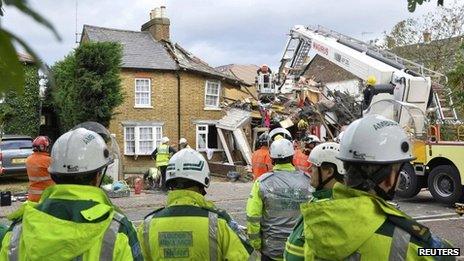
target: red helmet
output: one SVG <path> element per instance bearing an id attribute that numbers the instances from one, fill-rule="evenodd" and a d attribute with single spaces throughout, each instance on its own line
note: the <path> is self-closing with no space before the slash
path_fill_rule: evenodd
<path id="1" fill-rule="evenodd" d="M 38 136 L 38 137 L 34 139 L 32 146 L 34 151 L 47 152 L 50 145 L 50 139 L 46 136 Z"/>

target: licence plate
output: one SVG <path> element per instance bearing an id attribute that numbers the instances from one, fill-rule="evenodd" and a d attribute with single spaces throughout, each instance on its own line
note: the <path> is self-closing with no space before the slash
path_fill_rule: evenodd
<path id="1" fill-rule="evenodd" d="M 15 164 L 24 164 L 26 162 L 26 158 L 14 158 L 16 159 L 12 159 L 12 163 Z"/>

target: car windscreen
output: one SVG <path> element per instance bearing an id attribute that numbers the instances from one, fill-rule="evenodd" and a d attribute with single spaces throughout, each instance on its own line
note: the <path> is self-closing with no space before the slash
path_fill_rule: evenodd
<path id="1" fill-rule="evenodd" d="M 32 147 L 32 141 L 30 140 L 3 140 L 0 144 L 0 149 L 3 150 L 22 149 L 31 149 Z"/>

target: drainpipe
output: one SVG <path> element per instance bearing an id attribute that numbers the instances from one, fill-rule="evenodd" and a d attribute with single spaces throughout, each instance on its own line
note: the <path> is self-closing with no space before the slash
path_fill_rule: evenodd
<path id="1" fill-rule="evenodd" d="M 180 138 L 181 132 L 181 97 L 180 93 L 181 89 L 180 79 L 180 75 L 179 71 L 176 71 L 177 85 L 177 117 L 178 123 L 177 121 L 178 126 L 177 131 L 177 141 L 179 141 L 181 137 Z M 178 144 L 178 151 L 180 148 L 180 144 Z"/>

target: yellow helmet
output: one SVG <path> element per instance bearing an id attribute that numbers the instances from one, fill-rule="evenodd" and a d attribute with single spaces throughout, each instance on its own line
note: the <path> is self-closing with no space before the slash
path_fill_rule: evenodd
<path id="1" fill-rule="evenodd" d="M 369 85 L 373 86 L 375 85 L 377 81 L 375 76 L 371 75 L 370 77 L 369 75 L 366 81 L 366 84 Z"/>

